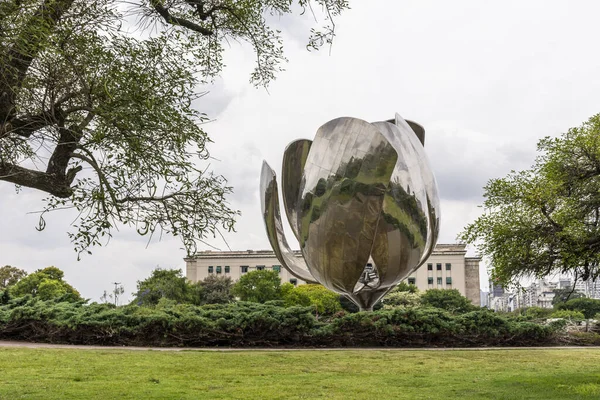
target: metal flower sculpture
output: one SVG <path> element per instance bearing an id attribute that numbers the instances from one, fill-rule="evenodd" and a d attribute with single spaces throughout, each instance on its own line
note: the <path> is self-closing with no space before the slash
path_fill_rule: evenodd
<path id="1" fill-rule="evenodd" d="M 282 189 L 285 211 L 293 232 L 299 242 L 302 256 L 298 258 L 290 248 L 285 238 L 279 208 L 278 189 L 274 171 L 264 161 L 261 176 L 261 205 L 269 239 L 279 261 L 294 276 L 308 282 L 317 282 L 334 291 L 346 295 L 363 310 L 372 310 L 373 305 L 390 290 L 414 271 L 428 258 L 437 241 L 440 217 L 438 192 L 436 183 L 423 148 L 425 132 L 421 126 L 396 114 L 395 120 L 370 123 L 359 119 L 345 117 L 332 120 L 319 128 L 314 141 L 296 140 L 285 149 L 283 160 Z"/>

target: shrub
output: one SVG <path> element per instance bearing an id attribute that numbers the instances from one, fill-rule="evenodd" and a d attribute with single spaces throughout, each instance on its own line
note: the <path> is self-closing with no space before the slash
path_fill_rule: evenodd
<path id="1" fill-rule="evenodd" d="M 442 309 L 454 313 L 463 313 L 475 310 L 479 308 L 473 305 L 470 300 L 460 294 L 460 292 L 456 289 L 428 289 L 421 297 L 421 303 L 425 306 L 429 306 Z"/>
<path id="2" fill-rule="evenodd" d="M 582 312 L 585 318 L 590 318 L 594 317 L 598 313 L 600 313 L 600 300 L 587 298 L 576 298 L 568 301 L 564 303 L 559 304 L 557 308 L 560 310 L 574 310 Z"/>
<path id="3" fill-rule="evenodd" d="M 199 306 L 177 303 L 173 300 L 162 298 L 154 308 L 132 305 L 118 307 L 108 304 L 77 302 L 44 301 L 28 295 L 23 297 L 9 300 L 8 304 L 0 306 L 0 339 L 5 339 L 80 344 L 156 346 L 393 346 L 400 347 L 441 346 L 536 345 L 551 344 L 559 326 L 515 321 L 485 309 L 457 315 L 438 308 L 405 308 L 348 314 L 339 311 L 329 319 L 318 321 L 312 314 L 312 307 L 279 307 L 277 299 L 270 304 L 243 302 Z"/>
<path id="4" fill-rule="evenodd" d="M 550 316 L 550 318 L 557 318 L 568 319 L 577 321 L 581 321 L 585 319 L 585 317 L 583 313 L 579 311 L 571 310 L 558 310 L 553 312 Z"/>
<path id="5" fill-rule="evenodd" d="M 538 307 L 530 307 L 526 309 L 525 310 L 525 316 L 529 319 L 545 319 L 550 317 L 550 316 L 554 311 L 553 309 Z"/>
<path id="6" fill-rule="evenodd" d="M 399 307 L 415 307 L 421 305 L 421 296 L 419 293 L 406 291 L 397 291 L 387 294 L 381 301 L 383 305 L 383 309 L 393 309 Z"/>
<path id="7" fill-rule="evenodd" d="M 310 307 L 318 314 L 331 315 L 343 309 L 342 308 L 339 299 L 339 295 L 318 284 L 308 284 L 302 285 L 286 291 L 287 292 L 283 297 L 286 306 L 306 306 Z"/>

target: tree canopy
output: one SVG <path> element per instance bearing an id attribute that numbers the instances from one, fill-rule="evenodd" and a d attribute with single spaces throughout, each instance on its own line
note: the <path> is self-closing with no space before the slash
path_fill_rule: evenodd
<path id="1" fill-rule="evenodd" d="M 518 172 L 512 172 L 504 178 L 490 180 L 484 189 L 484 214 L 466 227 L 461 236 L 464 241 L 475 244 L 482 255 L 489 257 L 492 277 L 496 282 L 506 285 L 516 284 L 521 277 L 541 277 L 556 273 L 569 273 L 582 280 L 600 278 L 600 152 L 600 114 L 592 117 L 580 126 L 573 128 L 556 138 L 546 137 L 538 142 L 539 155 L 531 169 Z"/>
<path id="2" fill-rule="evenodd" d="M 0 268 L 0 290 L 6 289 L 6 288 L 15 284 L 21 279 L 27 275 L 26 271 L 7 265 Z"/>
<path id="3" fill-rule="evenodd" d="M 585 297 L 584 294 L 574 290 L 574 288 L 565 288 L 561 289 L 553 289 L 554 296 L 552 300 L 552 305 L 555 306 L 561 303 L 564 303 L 571 299 L 575 299 Z"/>
<path id="4" fill-rule="evenodd" d="M 266 86 L 282 68 L 285 59 L 280 33 L 268 23 L 276 16 L 303 12 L 315 6 L 322 8 L 325 21 L 323 29 L 312 29 L 307 47 L 314 49 L 331 42 L 334 35 L 334 18 L 349 6 L 346 0 L 139 0 L 5 0 L 0 3 L 0 180 L 48 193 L 40 218 L 39 229 L 45 228 L 44 213 L 65 208 L 77 209 L 79 217 L 70 236 L 79 254 L 108 238 L 118 224 L 134 226 L 140 234 L 166 232 L 180 237 L 188 253 L 193 253 L 199 241 L 220 229 L 232 229 L 237 212 L 229 207 L 225 199 L 231 189 L 223 177 L 211 175 L 204 162 L 209 156 L 206 145 L 209 140 L 201 125 L 207 117 L 193 107 L 199 85 L 208 82 L 222 71 L 224 46 L 231 41 L 248 42 L 256 54 L 256 66 L 250 77 L 253 84 Z"/>
<path id="5" fill-rule="evenodd" d="M 137 281 L 137 293 L 134 293 L 135 299 L 132 303 L 145 306 L 153 306 L 157 304 L 161 298 L 172 300 L 178 303 L 185 303 L 200 304 L 200 298 L 195 298 L 195 294 L 181 270 L 167 269 L 162 269 L 158 268 L 152 271 L 151 276 L 141 281 Z"/>
<path id="6" fill-rule="evenodd" d="M 279 274 L 275 271 L 263 270 L 258 270 L 249 272 L 241 276 L 237 283 L 235 283 L 232 289 L 232 294 L 243 301 L 247 301 L 261 303 L 268 301 L 281 299 L 281 283 Z"/>
<path id="7" fill-rule="evenodd" d="M 19 280 L 15 285 L 10 287 L 10 295 L 14 297 L 19 297 L 29 295 L 44 300 L 48 300 L 61 298 L 62 300 L 74 302 L 83 300 L 77 290 L 75 289 L 63 279 L 64 275 L 63 271 L 58 268 L 51 266 L 37 271 Z"/>

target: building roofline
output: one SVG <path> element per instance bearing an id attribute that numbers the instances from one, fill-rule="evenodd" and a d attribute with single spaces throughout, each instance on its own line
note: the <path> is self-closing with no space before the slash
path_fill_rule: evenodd
<path id="1" fill-rule="evenodd" d="M 247 250 L 225 251 L 221 251 L 207 250 L 198 252 L 191 256 L 183 258 L 186 261 L 192 261 L 196 259 L 207 258 L 251 258 L 272 257 L 276 256 L 273 250 L 263 250 Z M 461 243 L 454 244 L 437 244 L 433 250 L 432 255 L 438 254 L 455 255 L 462 255 L 466 254 L 466 245 Z M 480 261 L 481 257 L 465 257 L 466 260 Z M 292 250 L 297 257 L 301 256 L 301 250 Z"/>

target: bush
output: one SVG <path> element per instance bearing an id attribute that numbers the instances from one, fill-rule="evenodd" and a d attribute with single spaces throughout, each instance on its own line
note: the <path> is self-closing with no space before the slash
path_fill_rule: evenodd
<path id="1" fill-rule="evenodd" d="M 564 303 L 559 304 L 557 308 L 560 310 L 573 310 L 582 312 L 586 319 L 592 318 L 598 313 L 600 313 L 600 300 L 587 298 L 576 298 L 568 301 Z"/>
<path id="2" fill-rule="evenodd" d="M 306 284 L 295 287 L 290 290 L 286 288 L 283 297 L 286 306 L 301 306 L 310 307 L 318 314 L 331 315 L 343 309 L 342 308 L 339 299 L 339 295 L 318 284 Z"/>
<path id="3" fill-rule="evenodd" d="M 585 319 L 585 317 L 583 313 L 579 311 L 571 310 L 557 310 L 550 315 L 550 318 L 559 318 L 573 320 L 577 321 L 581 321 Z"/>
<path id="4" fill-rule="evenodd" d="M 400 307 L 418 307 L 421 303 L 421 296 L 419 293 L 406 291 L 395 291 L 386 295 L 381 301 L 383 305 L 383 309 L 392 309 Z"/>
<path id="5" fill-rule="evenodd" d="M 470 300 L 460 294 L 460 292 L 456 289 L 428 289 L 421 297 L 421 304 L 428 306 L 442 309 L 457 314 L 473 311 L 479 308 L 473 305 Z"/>
<path id="6" fill-rule="evenodd" d="M 55 300 L 43 301 L 30 295 L 10 300 L 0 308 L 0 339 L 5 339 L 62 343 L 108 345 L 165 346 L 382 346 L 408 347 L 431 346 L 510 346 L 551 344 L 558 326 L 544 326 L 528 322 L 514 321 L 482 308 L 459 316 L 438 308 L 402 308 L 350 314 L 339 312 L 327 320 L 318 321 L 312 314 L 312 307 L 280 307 L 281 301 L 274 301 L 270 304 L 243 302 L 198 306 L 183 304 L 164 298 L 153 308 L 131 305 L 120 307 L 108 304 L 78 302 L 72 303 Z"/>
<path id="7" fill-rule="evenodd" d="M 525 309 L 525 316 L 529 319 L 546 319 L 550 317 L 550 316 L 554 311 L 553 309 L 538 307 L 530 307 Z"/>

